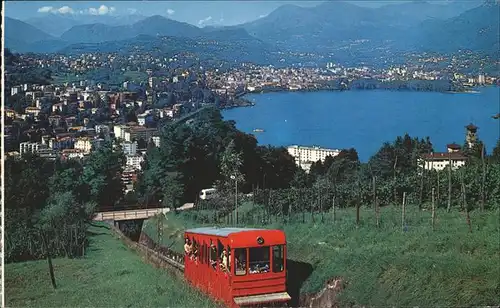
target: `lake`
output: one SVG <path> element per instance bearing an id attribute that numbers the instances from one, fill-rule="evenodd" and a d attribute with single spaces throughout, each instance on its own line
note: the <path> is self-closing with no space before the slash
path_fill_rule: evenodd
<path id="1" fill-rule="evenodd" d="M 500 87 L 485 87 L 478 89 L 479 93 L 464 93 L 454 94 L 431 92 L 412 92 L 375 90 L 332 92 L 282 92 L 246 95 L 246 98 L 256 103 L 254 107 L 238 108 L 223 111 L 223 115 L 226 120 L 235 120 L 238 129 L 256 136 L 260 145 L 288 146 L 294 144 L 309 146 L 315 145 L 328 148 L 341 149 L 354 147 L 357 151 L 361 160 L 366 161 L 387 141 L 392 142 L 397 137 L 407 133 L 414 137 L 424 138 L 429 135 L 436 152 L 446 151 L 446 144 L 454 142 L 462 145 L 465 140 L 465 126 L 471 123 L 479 127 L 477 136 L 486 143 L 488 154 L 492 151 L 500 135 L 500 120 L 495 120 L 491 116 L 500 112 Z M 252 132 L 256 128 L 266 130 L 260 133 Z"/>

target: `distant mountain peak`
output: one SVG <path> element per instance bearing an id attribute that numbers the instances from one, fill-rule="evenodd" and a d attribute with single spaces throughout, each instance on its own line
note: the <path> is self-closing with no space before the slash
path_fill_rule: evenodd
<path id="1" fill-rule="evenodd" d="M 485 0 L 483 3 L 483 5 L 490 7 L 498 6 L 500 4 L 500 0 Z"/>
<path id="2" fill-rule="evenodd" d="M 161 15 L 153 15 L 144 19 L 147 20 L 168 20 L 170 19 L 166 17 Z"/>

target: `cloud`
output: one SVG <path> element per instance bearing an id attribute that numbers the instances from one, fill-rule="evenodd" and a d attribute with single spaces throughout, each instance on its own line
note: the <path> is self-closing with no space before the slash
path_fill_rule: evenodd
<path id="1" fill-rule="evenodd" d="M 198 25 L 200 25 L 200 26 L 205 24 L 211 20 L 213 19 L 211 18 L 213 17 L 209 16 L 204 19 L 202 19 L 198 21 Z"/>
<path id="2" fill-rule="evenodd" d="M 258 17 L 261 18 L 268 16 L 265 14 L 261 15 Z"/>
<path id="3" fill-rule="evenodd" d="M 64 6 L 60 8 L 57 11 L 61 14 L 73 14 L 74 12 L 74 10 L 68 6 Z"/>
<path id="4" fill-rule="evenodd" d="M 109 13 L 113 13 L 111 12 L 115 10 L 114 9 L 113 7 L 110 8 L 104 5 L 101 5 L 98 10 L 99 15 L 105 15 Z"/>
<path id="5" fill-rule="evenodd" d="M 39 14 L 40 13 L 44 13 L 63 14 L 73 14 L 75 13 L 73 9 L 72 8 L 68 6 L 64 6 L 59 8 L 55 8 L 51 6 L 45 6 L 38 9 Z"/>
<path id="6" fill-rule="evenodd" d="M 168 9 L 167 11 L 168 15 L 172 15 L 176 12 L 172 9 Z"/>
<path id="7" fill-rule="evenodd" d="M 137 9 L 133 8 L 128 8 L 127 11 L 131 14 L 135 14 L 137 11 Z"/>
<path id="8" fill-rule="evenodd" d="M 89 9 L 84 11 L 83 13 L 85 14 L 96 15 L 105 15 L 114 13 L 116 11 L 115 7 L 108 7 L 104 5 L 102 5 L 98 8 L 89 8 Z"/>
<path id="9" fill-rule="evenodd" d="M 48 13 L 53 11 L 55 9 L 51 6 L 45 6 L 38 9 L 39 14 L 40 13 Z"/>

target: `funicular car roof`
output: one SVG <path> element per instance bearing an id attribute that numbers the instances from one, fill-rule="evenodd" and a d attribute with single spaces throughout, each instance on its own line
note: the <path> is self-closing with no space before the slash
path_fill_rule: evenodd
<path id="1" fill-rule="evenodd" d="M 185 232 L 187 233 L 191 233 L 209 235 L 224 237 L 226 237 L 232 234 L 244 232 L 249 231 L 272 231 L 268 229 L 248 228 L 228 228 L 206 227 L 201 227 L 199 228 L 195 228 L 186 230 Z"/>

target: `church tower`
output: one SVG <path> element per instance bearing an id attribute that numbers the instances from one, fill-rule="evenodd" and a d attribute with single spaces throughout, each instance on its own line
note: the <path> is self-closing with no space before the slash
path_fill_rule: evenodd
<path id="1" fill-rule="evenodd" d="M 469 148 L 473 148 L 472 147 L 477 141 L 477 131 L 478 127 L 474 125 L 472 123 L 467 126 L 466 127 L 466 141 Z"/>

